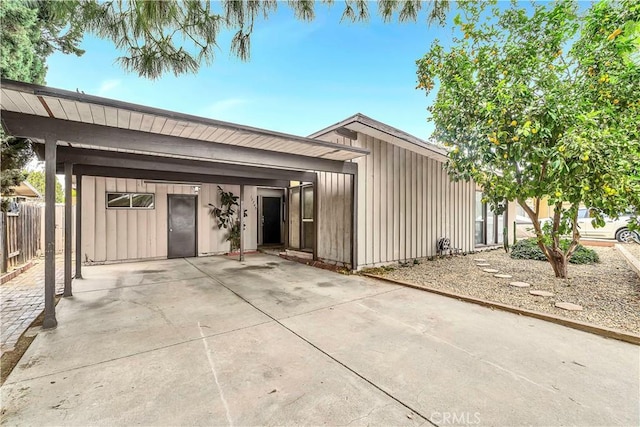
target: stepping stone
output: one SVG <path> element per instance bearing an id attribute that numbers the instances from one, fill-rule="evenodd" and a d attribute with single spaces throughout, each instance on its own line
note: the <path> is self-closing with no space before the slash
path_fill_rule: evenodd
<path id="1" fill-rule="evenodd" d="M 582 311 L 583 307 L 579 305 L 571 303 L 563 302 L 555 302 L 555 307 L 570 311 Z"/>
<path id="2" fill-rule="evenodd" d="M 500 270 L 492 269 L 483 269 L 484 272 L 491 273 L 498 273 L 499 271 Z"/>
<path id="3" fill-rule="evenodd" d="M 485 259 L 480 258 L 478 259 L 474 259 L 474 261 L 482 263 L 487 262 L 487 260 Z"/>
<path id="4" fill-rule="evenodd" d="M 477 263 L 479 264 L 475 264 L 479 267 L 488 267 L 492 264 L 486 263 Z"/>
<path id="5" fill-rule="evenodd" d="M 512 278 L 512 276 L 508 274 L 495 274 L 494 277 L 499 278 L 506 278 L 504 279 Z"/>
<path id="6" fill-rule="evenodd" d="M 555 295 L 551 292 L 540 290 L 531 290 L 529 293 L 533 295 L 547 297 L 551 297 Z"/>
<path id="7" fill-rule="evenodd" d="M 510 286 L 518 287 L 519 288 L 523 288 L 530 287 L 530 284 L 525 282 L 517 281 L 513 281 L 515 282 L 510 282 Z"/>

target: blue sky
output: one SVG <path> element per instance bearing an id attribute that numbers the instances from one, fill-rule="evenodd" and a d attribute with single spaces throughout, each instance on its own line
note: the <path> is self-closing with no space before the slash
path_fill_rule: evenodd
<path id="1" fill-rule="evenodd" d="M 337 1 L 332 7 L 316 5 L 316 18 L 312 23 L 296 21 L 285 4 L 280 5 L 276 14 L 258 24 L 252 37 L 251 59 L 246 63 L 229 55 L 229 34 L 223 34 L 219 41 L 217 58 L 212 65 L 202 67 L 197 75 L 167 76 L 154 81 L 146 80 L 122 70 L 115 60 L 119 55 L 111 43 L 91 37 L 85 39 L 82 46 L 87 52 L 81 57 L 55 53 L 48 61 L 47 85 L 166 109 L 299 135 L 306 135 L 359 112 L 425 139 L 430 136 L 433 126 L 427 122 L 427 107 L 431 101 L 423 91 L 416 90 L 415 61 L 426 53 L 433 39 L 449 40 L 452 27 L 427 26 L 424 15 L 417 23 L 383 23 L 376 15 L 376 5 L 371 3 L 372 20 L 363 24 L 339 23 L 343 5 Z"/>

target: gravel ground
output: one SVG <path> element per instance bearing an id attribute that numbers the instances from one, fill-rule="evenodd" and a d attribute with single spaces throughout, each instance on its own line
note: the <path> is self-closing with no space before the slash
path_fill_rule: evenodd
<path id="1" fill-rule="evenodd" d="M 564 317 L 633 333 L 640 334 L 640 279 L 628 266 L 621 254 L 616 249 L 595 247 L 602 261 L 594 265 L 569 265 L 569 280 L 556 279 L 551 266 L 547 261 L 518 260 L 512 259 L 502 249 L 462 256 L 445 257 L 430 261 L 424 258 L 419 265 L 403 267 L 384 273 L 386 277 L 405 281 L 465 295 Z M 554 307 L 555 302 L 567 302 L 581 305 L 584 311 L 569 311 Z M 513 275 L 511 279 L 497 278 L 491 273 L 483 272 L 484 268 L 498 269 L 499 273 Z M 543 290 L 553 292 L 554 297 L 542 297 L 529 294 L 529 290 Z M 514 281 L 531 283 L 531 288 L 518 288 L 508 285 Z M 475 259 L 486 259 L 490 267 L 477 267 Z"/>

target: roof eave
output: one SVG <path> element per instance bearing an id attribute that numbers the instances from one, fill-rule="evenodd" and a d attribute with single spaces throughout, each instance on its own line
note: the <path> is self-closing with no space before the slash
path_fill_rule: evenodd
<path id="1" fill-rule="evenodd" d="M 348 118 L 320 130 L 308 136 L 310 138 L 316 138 L 336 130 L 343 127 L 347 127 L 354 123 L 358 123 L 364 125 L 393 137 L 401 139 L 414 145 L 427 150 L 438 156 L 448 156 L 447 151 L 433 144 L 414 136 L 394 127 L 383 123 L 369 117 L 361 113 L 357 113 Z"/>
<path id="2" fill-rule="evenodd" d="M 193 123 L 233 130 L 247 132 L 272 137 L 284 138 L 312 145 L 349 151 L 361 155 L 367 155 L 370 151 L 357 147 L 351 147 L 310 138 L 233 123 L 157 108 L 107 98 L 61 89 L 16 81 L 2 78 L 1 83 L 2 88 L 30 93 L 37 96 L 46 96 L 57 97 L 71 101 L 96 104 L 108 107 L 125 109 L 133 112 L 157 115 L 176 120 L 188 121 Z"/>

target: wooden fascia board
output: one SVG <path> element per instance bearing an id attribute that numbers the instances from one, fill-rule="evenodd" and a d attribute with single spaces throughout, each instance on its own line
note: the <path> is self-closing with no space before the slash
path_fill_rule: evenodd
<path id="1" fill-rule="evenodd" d="M 143 132 L 92 124 L 50 118 L 7 111 L 3 111 L 2 118 L 4 124 L 11 135 L 42 140 L 53 137 L 57 140 L 114 149 L 123 149 L 144 151 L 163 155 L 180 155 L 222 162 L 301 171 L 319 171 L 351 174 L 355 173 L 355 166 L 350 162 L 318 158 L 251 148 L 234 146 L 211 142 Z"/>

